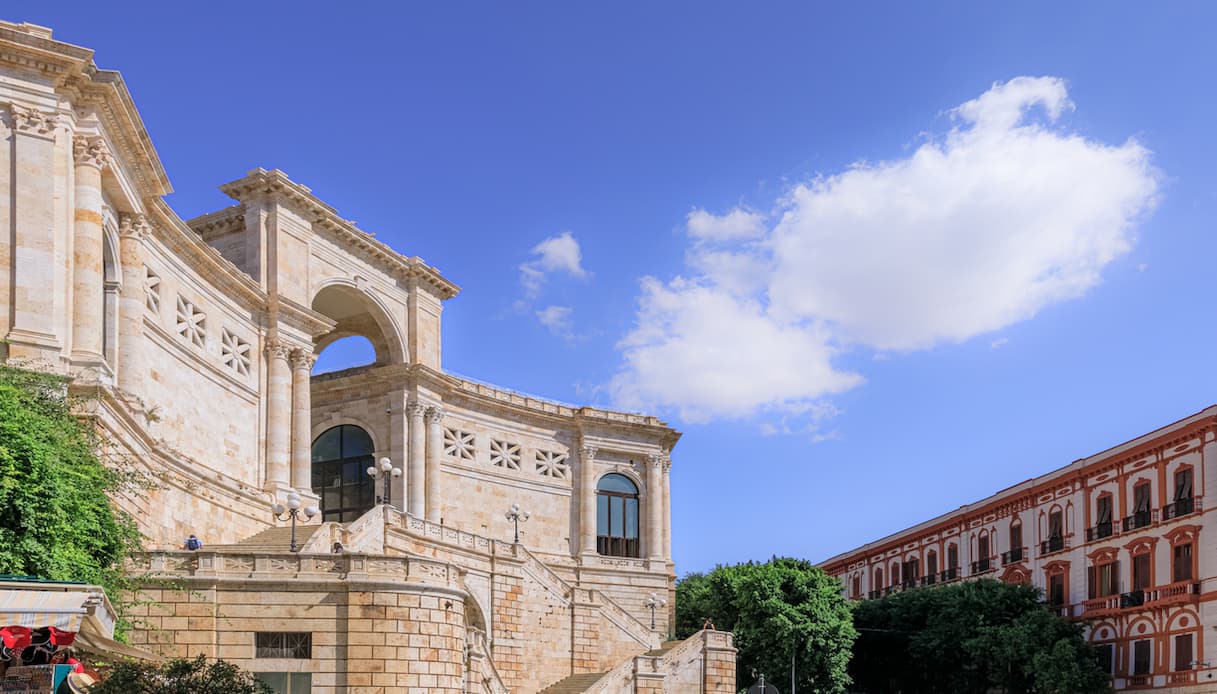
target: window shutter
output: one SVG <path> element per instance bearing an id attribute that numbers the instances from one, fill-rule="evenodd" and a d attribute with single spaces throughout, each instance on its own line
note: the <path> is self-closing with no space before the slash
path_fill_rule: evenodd
<path id="1" fill-rule="evenodd" d="M 1187 469 L 1176 472 L 1176 480 L 1175 501 L 1190 498 L 1192 495 L 1192 482 L 1193 474 L 1191 469 Z"/>
<path id="2" fill-rule="evenodd" d="M 1192 633 L 1175 636 L 1175 665 L 1174 669 L 1177 671 L 1184 671 L 1192 669 Z"/>
<path id="3" fill-rule="evenodd" d="M 1093 600 L 1096 596 L 1096 566 L 1089 566 L 1087 569 L 1087 582 L 1088 598 Z"/>
<path id="4" fill-rule="evenodd" d="M 1103 524 L 1110 523 L 1112 519 L 1112 496 L 1103 496 L 1098 498 L 1098 517 L 1097 524 Z"/>
<path id="5" fill-rule="evenodd" d="M 1060 538 L 1063 534 L 1062 527 L 1062 518 L 1060 512 L 1054 512 L 1049 515 L 1049 533 L 1050 539 Z"/>
<path id="6" fill-rule="evenodd" d="M 1115 595 L 1119 593 L 1120 561 L 1116 561 L 1112 562 L 1110 571 L 1108 575 L 1109 585 L 1106 594 L 1109 595 Z"/>
<path id="7" fill-rule="evenodd" d="M 1134 512 L 1139 513 L 1144 513 L 1149 511 L 1150 484 L 1139 484 L 1134 489 Z"/>

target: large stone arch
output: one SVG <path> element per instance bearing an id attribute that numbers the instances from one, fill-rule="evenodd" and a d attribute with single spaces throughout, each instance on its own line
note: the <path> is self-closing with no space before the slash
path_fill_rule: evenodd
<path id="1" fill-rule="evenodd" d="M 332 331 L 314 340 L 314 353 L 318 354 L 335 341 L 345 337 L 360 336 L 367 338 L 376 352 L 376 365 L 408 363 L 409 359 L 404 335 L 405 329 L 385 306 L 384 302 L 375 294 L 344 278 L 338 278 L 321 282 L 312 293 L 311 305 L 314 310 L 335 321 L 336 325 Z"/>

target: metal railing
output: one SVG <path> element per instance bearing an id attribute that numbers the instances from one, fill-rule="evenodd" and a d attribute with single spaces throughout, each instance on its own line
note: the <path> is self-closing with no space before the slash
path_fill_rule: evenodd
<path id="1" fill-rule="evenodd" d="M 1193 513 L 1196 505 L 1193 497 L 1186 497 L 1165 505 L 1161 511 L 1161 516 L 1164 521 L 1183 516 Z"/>
<path id="2" fill-rule="evenodd" d="M 1157 511 L 1140 511 L 1124 518 L 1122 522 L 1122 532 L 1129 532 L 1136 529 L 1150 526 L 1156 519 Z"/>
<path id="3" fill-rule="evenodd" d="M 1062 551 L 1068 548 L 1069 544 L 1064 537 L 1056 536 L 1058 537 L 1052 537 L 1040 543 L 1040 556 L 1046 555 Z"/>
<path id="4" fill-rule="evenodd" d="M 996 567 L 995 557 L 987 557 L 971 562 L 971 574 L 974 575 L 986 573 L 995 569 Z"/>
<path id="5" fill-rule="evenodd" d="M 1027 547 L 1016 547 L 1008 551 L 1001 553 L 1001 560 L 1003 565 L 1024 561 L 1027 557 Z"/>
<path id="6" fill-rule="evenodd" d="M 1091 542 L 1113 536 L 1114 532 L 1114 524 L 1110 521 L 1106 521 L 1086 529 L 1086 538 L 1087 542 Z"/>

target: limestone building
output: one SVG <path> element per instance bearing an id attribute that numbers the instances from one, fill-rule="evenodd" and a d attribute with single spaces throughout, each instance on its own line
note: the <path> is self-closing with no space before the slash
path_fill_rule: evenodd
<path id="1" fill-rule="evenodd" d="M 135 642 L 168 654 L 220 656 L 261 674 L 281 692 L 538 692 L 564 680 L 563 691 L 734 692 L 734 653 L 728 633 L 702 632 L 681 643 L 664 643 L 673 606 L 669 482 L 670 454 L 680 435 L 655 417 L 554 403 L 452 376 L 441 367 L 441 309 L 459 288 L 421 258 L 402 255 L 361 230 L 281 171 L 258 169 L 220 187 L 234 204 L 196 219 L 181 220 L 162 199 L 171 186 L 120 75 L 95 67 L 90 50 L 54 40 L 48 28 L 0 22 L 0 266 L 0 355 L 6 362 L 69 374 L 75 389 L 96 393 L 94 416 L 118 456 L 157 476 L 158 488 L 118 500 L 139 520 L 151 550 L 133 568 L 179 581 L 185 590 L 148 589 Z M 364 335 L 376 348 L 374 365 L 313 377 L 314 357 L 336 339 Z M 272 507 L 294 495 L 321 515 L 299 528 L 298 553 Z M 514 503 L 532 513 L 517 543 L 505 513 Z M 384 458 L 403 473 L 371 477 L 364 470 Z M 206 542 L 201 552 L 178 549 L 192 531 Z"/>
<path id="2" fill-rule="evenodd" d="M 1084 623 L 1087 636 L 1099 652 L 1116 689 L 1198 693 L 1217 691 L 1217 608 L 1217 555 L 1203 544 L 1217 534 L 1217 484 L 1207 484 L 1210 471 L 1217 476 L 1217 409 L 1217 405 L 1174 423 L 823 562 L 820 566 L 841 581 L 848 598 L 869 599 L 900 591 L 983 577 L 1042 588 L 1046 602 L 1061 615 Z"/>

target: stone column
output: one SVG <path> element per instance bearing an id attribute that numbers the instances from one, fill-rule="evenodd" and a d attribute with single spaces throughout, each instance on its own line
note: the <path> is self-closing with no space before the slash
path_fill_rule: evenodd
<path id="1" fill-rule="evenodd" d="M 441 458 L 443 450 L 443 439 L 442 422 L 444 414 L 442 408 L 435 406 L 427 409 L 427 425 L 425 487 L 425 498 L 426 520 L 437 523 L 441 520 L 442 491 L 441 476 Z"/>
<path id="2" fill-rule="evenodd" d="M 95 365 L 103 362 L 103 315 L 103 206 L 101 184 L 101 170 L 109 161 L 109 155 L 102 138 L 77 136 L 73 142 L 73 152 L 75 187 L 74 233 L 73 237 L 72 360 Z"/>
<path id="3" fill-rule="evenodd" d="M 596 526 L 595 459 L 597 448 L 585 446 L 580 449 L 580 487 L 579 491 L 580 531 L 580 553 L 585 556 L 595 555 L 597 551 L 596 542 Z"/>
<path id="4" fill-rule="evenodd" d="M 269 490 L 288 486 L 291 425 L 290 392 L 291 388 L 291 377 L 289 363 L 290 348 L 276 339 L 268 339 L 265 348 L 268 370 L 267 391 L 266 460 L 266 486 Z"/>
<path id="5" fill-rule="evenodd" d="M 671 533 L 670 478 L 671 458 L 665 457 L 662 466 L 663 514 L 663 554 L 666 560 L 671 561 L 672 556 Z"/>
<path id="6" fill-rule="evenodd" d="M 663 501 L 662 480 L 662 464 L 666 456 L 656 454 L 648 456 L 647 465 L 647 478 L 646 482 L 648 519 L 647 527 L 648 549 L 648 557 L 652 560 L 663 560 Z"/>
<path id="7" fill-rule="evenodd" d="M 144 374 L 147 367 L 143 358 L 143 318 L 145 311 L 145 299 L 144 242 L 150 232 L 150 228 L 143 214 L 123 214 L 120 221 L 120 259 L 122 270 L 122 287 L 120 298 L 118 328 L 117 373 L 119 388 L 129 394 L 139 397 L 145 395 Z"/>
<path id="8" fill-rule="evenodd" d="M 424 419 L 427 407 L 419 402 L 411 402 L 408 407 L 409 427 L 409 436 L 407 478 L 406 508 L 411 515 L 420 518 L 425 518 L 425 449 L 426 433 Z"/>
<path id="9" fill-rule="evenodd" d="M 311 478 L 311 395 L 310 386 L 311 370 L 316 360 L 316 355 L 297 348 L 291 352 L 289 359 L 292 377 L 291 440 L 291 486 L 297 490 L 312 493 Z"/>

